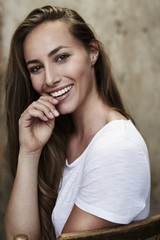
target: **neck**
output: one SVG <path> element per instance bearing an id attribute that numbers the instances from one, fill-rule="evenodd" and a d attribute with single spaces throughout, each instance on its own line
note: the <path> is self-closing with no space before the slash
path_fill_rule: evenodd
<path id="1" fill-rule="evenodd" d="M 109 119 L 108 117 L 111 110 L 101 99 L 98 95 L 94 95 L 94 99 L 90 99 L 87 103 L 75 112 L 72 114 L 74 126 L 75 126 L 75 134 L 79 139 L 83 139 L 90 135 L 91 137 L 110 120 Z"/>
<path id="2" fill-rule="evenodd" d="M 72 114 L 73 121 L 75 129 L 75 133 L 74 131 L 75 137 L 76 135 L 81 142 L 85 139 L 89 139 L 93 137 L 97 132 L 109 122 L 114 120 L 118 120 L 122 119 L 127 120 L 122 114 L 113 109 L 105 103 L 102 100 L 99 96 L 100 95 L 96 95 L 96 98 L 94 95 L 94 99 L 90 99 L 90 101 L 78 110 Z"/>

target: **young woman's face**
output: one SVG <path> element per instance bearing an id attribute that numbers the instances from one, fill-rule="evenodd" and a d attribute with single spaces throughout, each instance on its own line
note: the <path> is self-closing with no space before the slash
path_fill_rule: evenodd
<path id="1" fill-rule="evenodd" d="M 57 109 L 62 114 L 72 113 L 84 106 L 92 98 L 93 92 L 97 91 L 96 88 L 94 72 L 94 63 L 96 62 L 98 54 L 97 50 L 93 49 L 87 52 L 80 42 L 73 37 L 69 32 L 65 23 L 58 21 L 47 21 L 49 22 L 42 23 L 28 34 L 24 42 L 24 55 L 28 70 L 29 70 L 31 80 L 33 87 L 40 95 L 44 95 L 48 94 L 56 98 L 58 101 Z"/>

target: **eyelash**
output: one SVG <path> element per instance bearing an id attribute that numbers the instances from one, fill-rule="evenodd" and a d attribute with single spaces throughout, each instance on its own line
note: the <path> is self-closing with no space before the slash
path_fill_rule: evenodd
<path id="1" fill-rule="evenodd" d="M 66 60 L 69 56 L 69 54 L 61 54 L 57 56 L 55 60 L 57 61 L 55 62 L 61 62 Z M 34 66 L 29 69 L 30 73 L 34 74 L 38 72 L 39 70 L 43 68 L 43 66 L 37 65 L 38 66 Z"/>
<path id="2" fill-rule="evenodd" d="M 61 61 L 65 61 L 69 56 L 68 54 L 61 54 L 57 56 L 56 59 L 57 62 Z"/>
<path id="3" fill-rule="evenodd" d="M 36 73 L 42 68 L 44 68 L 42 66 L 38 65 L 36 66 L 34 66 L 30 68 L 30 72 L 32 73 Z"/>

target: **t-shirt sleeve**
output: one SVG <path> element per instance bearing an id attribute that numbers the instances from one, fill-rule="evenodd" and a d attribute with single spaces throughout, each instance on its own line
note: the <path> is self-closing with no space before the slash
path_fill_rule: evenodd
<path id="1" fill-rule="evenodd" d="M 79 208 L 83 210 L 106 220 L 117 223 L 127 224 L 139 215 L 146 205 L 147 197 L 149 193 L 150 186 L 149 171 L 149 165 L 147 157 L 142 148 L 132 139 L 120 136 L 122 137 L 111 138 L 108 142 L 103 136 L 93 143 L 90 148 L 86 157 L 84 168 L 83 178 L 81 187 L 75 203 Z"/>

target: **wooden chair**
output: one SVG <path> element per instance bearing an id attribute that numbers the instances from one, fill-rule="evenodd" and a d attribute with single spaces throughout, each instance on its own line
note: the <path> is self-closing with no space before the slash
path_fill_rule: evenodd
<path id="1" fill-rule="evenodd" d="M 96 230 L 85 231 L 81 232 L 67 233 L 61 234 L 57 240 L 142 240 L 147 239 L 153 236 L 156 236 L 155 240 L 160 240 L 160 214 L 151 217 L 145 220 L 133 223 L 126 225 L 117 226 L 113 228 L 108 228 Z M 26 235 L 17 235 L 14 240 L 22 240 L 22 239 L 26 240 L 28 239 Z"/>

